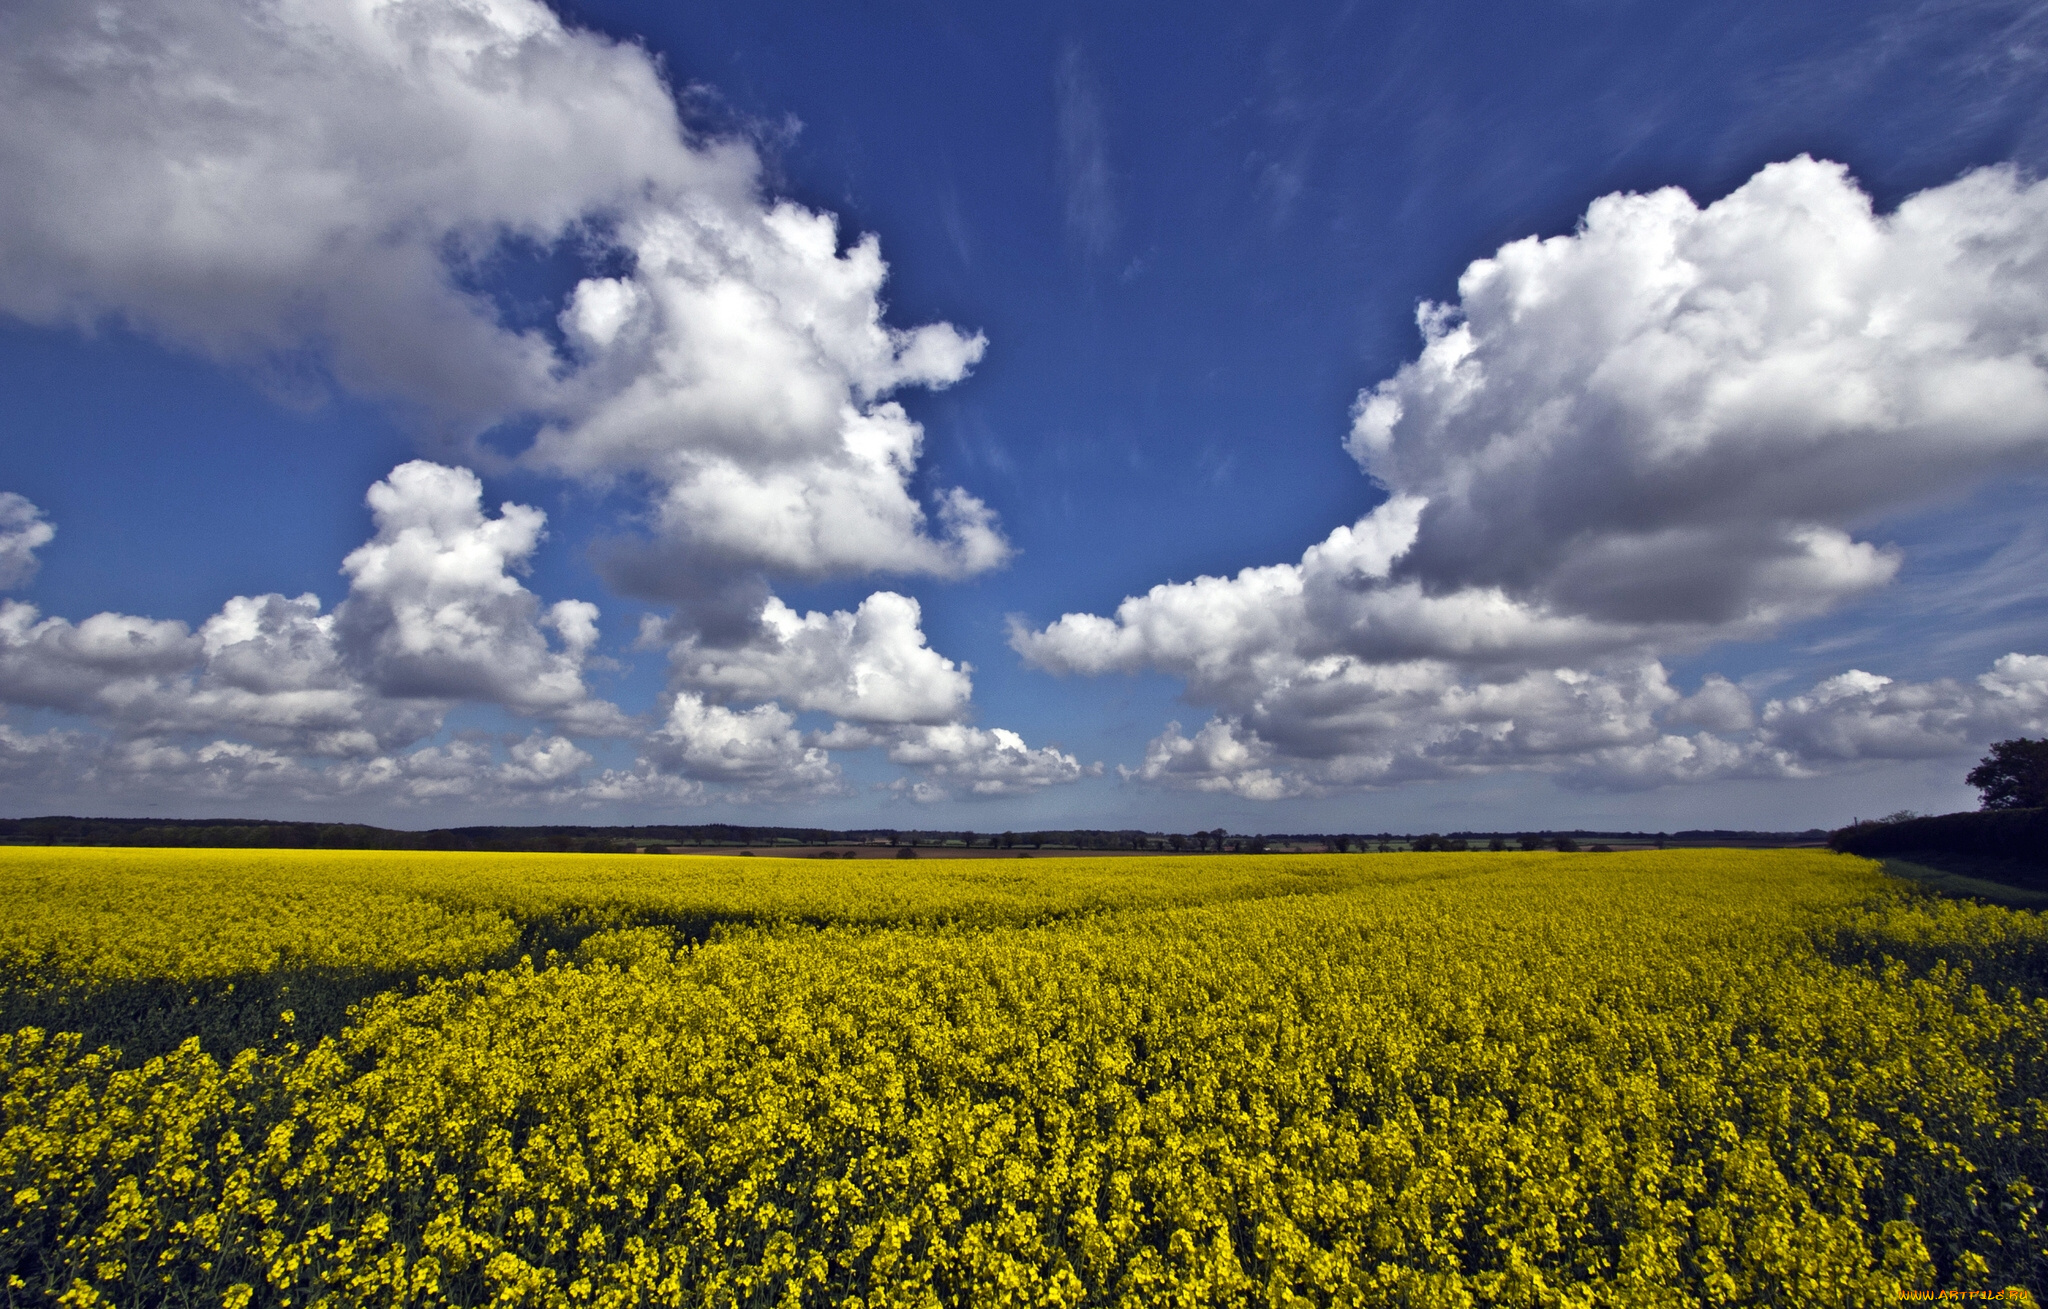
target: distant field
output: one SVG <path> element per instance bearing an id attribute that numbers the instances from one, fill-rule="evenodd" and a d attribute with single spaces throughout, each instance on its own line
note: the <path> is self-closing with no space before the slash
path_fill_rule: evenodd
<path id="1" fill-rule="evenodd" d="M 1049 1305 L 1893 1304 L 1908 1290 L 2048 1289 L 2048 931 L 2039 914 L 1928 897 L 1861 859 L 1799 850 L 914 860 L 0 848 L 0 1281 L 11 1304 Z"/>

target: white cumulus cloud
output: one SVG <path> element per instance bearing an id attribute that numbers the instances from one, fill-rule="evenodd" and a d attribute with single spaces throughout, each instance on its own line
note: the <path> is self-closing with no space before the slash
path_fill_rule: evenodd
<path id="1" fill-rule="evenodd" d="M 741 711 L 705 701 L 701 696 L 685 692 L 672 696 L 662 721 L 641 740 L 645 760 L 655 771 L 691 780 L 734 784 L 744 793 L 775 795 L 831 793 L 840 789 L 840 771 L 824 749 L 804 744 L 791 715 L 772 702 Z"/>
<path id="2" fill-rule="evenodd" d="M 692 632 L 670 646 L 673 703 L 668 726 L 655 734 L 647 758 L 654 769 L 696 778 L 726 778 L 759 787 L 776 775 L 797 789 L 837 786 L 837 765 L 827 765 L 827 751 L 885 749 L 888 760 L 911 771 L 893 789 L 928 803 L 961 795 L 985 798 L 1028 794 L 1102 772 L 1053 747 L 1030 747 L 1011 729 L 977 727 L 966 721 L 972 711 L 971 669 L 932 650 L 921 627 L 922 610 L 915 598 L 878 590 L 852 610 L 799 613 L 772 595 L 760 606 L 750 637 L 735 645 L 715 645 Z M 825 712 L 837 719 L 829 730 L 810 733 L 800 749 L 792 710 Z M 642 643 L 658 642 L 661 624 L 651 623 Z M 727 702 L 755 705 L 744 713 L 725 707 Z"/>
<path id="3" fill-rule="evenodd" d="M 1274 755 L 1271 747 L 1254 735 L 1244 736 L 1241 724 L 1229 719 L 1212 719 L 1191 737 L 1184 735 L 1180 723 L 1171 721 L 1164 732 L 1148 744 L 1143 762 L 1138 769 L 1119 768 L 1124 778 L 1210 793 L 1225 793 L 1256 800 L 1284 799 L 1310 789 L 1310 784 L 1298 775 L 1280 775 L 1264 764 Z"/>
<path id="4" fill-rule="evenodd" d="M 799 614 L 771 595 L 760 614 L 758 638 L 735 648 L 710 648 L 692 634 L 669 652 L 674 675 L 679 684 L 726 699 L 747 701 L 778 700 L 802 710 L 816 710 L 864 723 L 940 723 L 954 721 L 966 710 L 973 692 L 969 670 L 931 649 L 921 628 L 921 607 L 915 599 L 885 590 L 871 594 L 855 610 Z"/>
<path id="5" fill-rule="evenodd" d="M 1968 487 L 1995 471 L 2048 464 L 2048 188 L 2005 169 L 1981 170 L 1878 215 L 1841 166 L 1803 158 L 1769 166 L 1732 194 L 1702 209 L 1679 189 L 1598 199 L 1572 235 L 1514 242 L 1464 271 L 1457 304 L 1423 306 L 1424 352 L 1361 398 L 1348 447 L 1379 480 L 1428 501 L 1415 541 L 1396 571 L 1432 587 L 1499 587 L 1519 600 L 1610 622 L 1734 626 L 1808 614 L 1889 578 L 1895 562 L 1848 533 L 1868 517 Z"/>
<path id="6" fill-rule="evenodd" d="M 622 734 L 627 726 L 615 707 L 590 695 L 580 672 L 596 637 L 596 606 L 564 600 L 543 613 L 538 599 L 513 576 L 540 542 L 544 515 L 510 503 L 493 519 L 482 513 L 480 481 L 467 471 L 417 461 L 400 466 L 369 493 L 378 534 L 344 561 L 351 592 L 334 611 L 324 611 L 317 595 L 232 597 L 195 632 L 180 622 L 104 612 L 75 622 L 14 600 L 0 602 L 0 702 L 84 716 L 136 741 L 225 732 L 261 748 L 296 755 L 368 758 L 411 744 L 437 730 L 449 706 L 462 700 L 489 703 L 591 732 Z M 563 648 L 551 647 L 541 625 L 556 628 Z"/>
<path id="7" fill-rule="evenodd" d="M 368 492 L 377 535 L 347 556 L 341 567 L 350 580 L 349 598 L 337 610 L 336 634 L 353 666 L 386 696 L 497 702 L 524 714 L 570 710 L 587 699 L 580 666 L 595 636 L 596 606 L 564 600 L 542 616 L 539 600 L 512 574 L 523 570 L 544 535 L 545 514 L 534 508 L 507 502 L 494 519 L 484 514 L 481 482 L 471 471 L 417 460 L 399 466 Z M 540 627 L 544 621 L 561 633 L 565 650 L 552 649 Z"/>
<path id="8" fill-rule="evenodd" d="M 55 530 L 33 503 L 17 493 L 0 491 L 0 590 L 23 586 L 34 578 L 39 566 L 34 552 L 54 538 Z"/>
<path id="9" fill-rule="evenodd" d="M 924 799 L 936 798 L 935 792 L 958 788 L 973 796 L 988 797 L 1028 794 L 1051 786 L 1071 783 L 1101 771 L 1100 764 L 1083 766 L 1076 757 L 1049 746 L 1031 749 L 1017 733 L 1003 728 L 984 729 L 957 723 L 908 730 L 898 734 L 887 752 L 891 761 L 914 769 L 923 774 Z"/>
<path id="10" fill-rule="evenodd" d="M 598 606 L 573 598 L 546 605 L 519 578 L 545 537 L 545 515 L 515 502 L 485 511 L 482 482 L 469 470 L 416 460 L 400 465 L 368 491 L 376 532 L 342 562 L 350 591 L 331 611 L 314 595 L 233 596 L 195 632 L 184 623 L 103 612 L 75 622 L 16 600 L 0 601 L 0 703 L 82 716 L 101 731 L 27 734 L 1 723 L 0 771 L 53 787 L 61 780 L 136 797 L 313 799 L 353 795 L 403 804 L 498 806 L 536 800 L 552 804 L 701 803 L 713 797 L 781 802 L 845 791 L 830 749 L 883 748 L 934 794 L 1021 795 L 1100 772 L 1053 748 L 1030 748 L 1012 731 L 971 727 L 971 670 L 929 648 L 916 599 L 877 591 L 851 611 L 798 613 L 771 595 L 756 612 L 751 641 L 720 649 L 689 633 L 671 648 L 672 687 L 650 719 L 631 719 L 585 684 L 600 636 Z M 456 704 L 491 704 L 549 725 L 509 743 L 467 738 L 425 745 Z M 603 767 L 576 737 L 619 738 L 638 750 L 631 767 Z M 829 712 L 839 726 L 805 741 L 794 714 Z"/>
<path id="11" fill-rule="evenodd" d="M 1965 755 L 1994 738 L 2048 732 L 2048 657 L 2011 654 L 1969 684 L 1951 679 L 1912 684 L 1853 669 L 1755 708 L 1744 691 L 1714 674 L 1691 696 L 1680 696 L 1658 662 L 1595 671 L 1535 670 L 1502 682 L 1466 684 L 1448 667 L 1413 666 L 1367 690 L 1355 683 L 1324 702 L 1341 704 L 1341 714 L 1312 723 L 1320 735 L 1281 737 L 1284 747 L 1262 733 L 1298 731 L 1300 714 L 1275 713 L 1281 702 L 1263 704 L 1261 719 L 1219 714 L 1190 736 L 1175 722 L 1150 742 L 1140 766 L 1118 769 L 1126 781 L 1265 801 L 1510 770 L 1544 773 L 1573 786 L 1626 791 L 1727 778 L 1800 778 L 1862 763 Z"/>
<path id="12" fill-rule="evenodd" d="M 159 780 L 181 767 L 230 787 L 335 787 L 422 798 L 517 792 L 695 801 L 712 785 L 760 796 L 811 794 L 840 784 L 824 748 L 802 742 L 791 714 L 814 709 L 851 723 L 935 728 L 960 723 L 969 710 L 970 671 L 928 648 L 914 599 L 879 591 L 851 613 L 797 614 L 768 594 L 763 575 L 889 572 L 957 577 L 1001 566 L 1011 552 L 990 506 L 965 489 L 916 483 L 925 434 L 895 396 L 960 381 L 984 354 L 985 339 L 945 323 L 888 323 L 880 241 L 769 192 L 753 145 L 688 129 L 659 62 L 642 47 L 568 25 L 539 0 L 162 0 L 31 0 L 0 12 L 0 174 L 0 313 L 35 325 L 90 330 L 109 321 L 238 369 L 301 401 L 334 386 L 394 403 L 432 440 L 491 459 L 479 437 L 515 419 L 535 431 L 527 466 L 646 496 L 641 532 L 599 553 L 615 585 L 678 604 L 674 685 L 648 725 L 590 694 L 600 613 L 586 600 L 541 601 L 519 579 L 545 535 L 541 511 L 518 504 L 487 511 L 475 473 L 424 459 L 399 466 L 369 492 L 377 533 L 343 562 L 349 594 L 330 611 L 313 596 L 237 596 L 201 627 L 109 613 L 74 622 L 16 604 L 0 613 L 0 700 L 84 716 L 108 731 L 91 769 Z M 548 725 L 532 740 L 501 749 L 467 741 L 418 746 L 459 702 L 489 703 Z M 585 276 L 543 314 L 494 296 L 504 266 L 535 257 L 584 260 Z M 0 586 L 24 583 L 52 529 L 25 499 L 0 499 Z M 631 769 L 601 768 L 574 737 L 633 738 L 643 751 Z"/>
<path id="13" fill-rule="evenodd" d="M 32 763 L 35 775 L 14 788 L 17 793 L 63 795 L 67 786 L 86 785 L 98 793 L 144 804 L 201 800 L 325 806 L 344 799 L 370 800 L 402 807 L 430 806 L 452 813 L 548 804 L 571 806 L 601 803 L 613 798 L 603 791 L 612 774 L 593 779 L 584 775 L 593 759 L 565 737 L 534 734 L 501 752 L 489 741 L 462 739 L 401 751 L 324 763 L 245 741 L 225 739 L 188 743 L 156 737 L 109 738 L 53 732 L 31 737 L 0 724 L 0 777 L 19 759 Z M 662 799 L 692 798 L 671 793 Z"/>
<path id="14" fill-rule="evenodd" d="M 922 504 L 910 486 L 923 435 L 889 393 L 957 382 L 982 355 L 984 339 L 941 323 L 903 329 L 885 323 L 880 290 L 888 270 L 873 236 L 843 242 L 835 217 L 766 195 L 753 147 L 687 131 L 657 60 L 639 46 L 568 26 L 539 0 L 255 0 L 28 0 L 0 11 L 0 176 L 0 311 L 35 324 L 89 326 L 109 319 L 302 392 L 323 377 L 414 411 L 439 438 L 461 441 L 522 414 L 542 422 L 532 462 L 574 477 L 648 485 L 657 538 L 625 572 L 640 590 L 668 595 L 693 566 L 820 573 L 877 569 L 956 575 L 999 565 L 1009 552 L 985 503 L 956 488 Z M 590 253 L 594 265 L 548 324 L 513 325 L 486 291 L 500 262 L 534 250 Z"/>
<path id="15" fill-rule="evenodd" d="M 2048 732 L 2048 656 L 2009 654 L 1971 684 L 1946 679 L 1914 684 L 1854 669 L 1819 683 L 1805 693 L 1766 703 L 1760 716 L 1763 737 L 1806 761 L 1930 758 L 1967 753 L 1993 737 Z"/>
<path id="16" fill-rule="evenodd" d="M 1983 688 L 1955 693 L 1985 713 L 1942 719 L 1940 688 L 1896 689 L 1862 727 L 1797 697 L 1758 710 L 1723 678 L 1685 698 L 1667 684 L 1662 655 L 1765 634 L 1891 580 L 1900 554 L 1854 534 L 1880 516 L 1958 493 L 2001 471 L 2048 467 L 2048 185 L 1985 169 L 1878 214 L 1841 167 L 1804 158 L 1767 167 L 1731 195 L 1702 208 L 1678 190 L 1600 198 L 1571 235 L 1514 242 L 1464 271 L 1456 304 L 1422 306 L 1423 352 L 1357 400 L 1348 447 L 1391 497 L 1293 562 L 1155 587 L 1108 615 L 1068 614 L 1041 630 L 1015 624 L 1011 644 L 1031 663 L 1059 674 L 1158 669 L 1186 679 L 1186 698 L 1218 714 L 1191 738 L 1172 726 L 1127 777 L 1266 798 L 1499 768 L 1533 768 L 1613 781 L 1795 772 L 1837 759 L 1962 751 L 1991 724 L 2019 722 Z"/>

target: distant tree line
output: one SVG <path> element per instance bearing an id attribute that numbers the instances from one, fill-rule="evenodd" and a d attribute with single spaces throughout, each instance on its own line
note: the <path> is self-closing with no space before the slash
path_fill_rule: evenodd
<path id="1" fill-rule="evenodd" d="M 0 844 L 420 850 L 436 851 L 630 853 L 699 847 L 768 850 L 776 846 L 885 845 L 940 854 L 947 849 L 1044 850 L 1164 853 L 1247 854 L 1314 851 L 1337 853 L 1536 849 L 1578 850 L 1608 843 L 1635 845 L 1758 845 L 1818 842 L 1825 832 L 1688 831 L 1675 833 L 1585 832 L 1404 834 L 1316 833 L 1234 834 L 1223 828 L 1177 833 L 1138 830 L 1064 829 L 993 833 L 960 830 L 832 829 L 722 824 L 615 826 L 477 826 L 410 831 L 359 824 L 236 819 L 102 818 L 47 816 L 0 820 Z"/>
<path id="2" fill-rule="evenodd" d="M 1878 819 L 1860 821 L 1830 834 L 1828 843 L 1835 851 L 1868 857 L 1961 855 L 1996 860 L 2048 872 L 2048 740 L 2020 738 L 1996 742 L 1964 780 L 1980 791 L 1980 810 L 1933 816 L 1902 810 Z"/>
<path id="3" fill-rule="evenodd" d="M 1830 834 L 1829 846 L 1837 851 L 1875 858 L 1921 854 L 1957 854 L 2004 860 L 2048 870 L 2048 808 L 1974 811 L 1935 816 L 1901 815 L 1858 823 Z"/>

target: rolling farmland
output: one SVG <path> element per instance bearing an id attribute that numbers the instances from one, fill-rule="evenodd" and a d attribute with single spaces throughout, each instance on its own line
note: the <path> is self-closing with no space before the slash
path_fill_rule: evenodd
<path id="1" fill-rule="evenodd" d="M 905 862 L 307 851 L 0 849 L 0 1275 L 9 1304 L 1057 1305 L 1890 1304 L 1912 1291 L 2048 1286 L 2048 929 L 2037 914 L 1915 896 L 1860 859 L 1807 851 L 1249 856 Z"/>

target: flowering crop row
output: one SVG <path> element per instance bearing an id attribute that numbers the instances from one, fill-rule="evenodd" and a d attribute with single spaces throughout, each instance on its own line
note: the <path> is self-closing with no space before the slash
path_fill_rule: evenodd
<path id="1" fill-rule="evenodd" d="M 593 930 L 655 924 L 699 940 L 715 926 L 751 922 L 1021 924 L 1109 910 L 1300 894 L 1351 884 L 1356 867 L 1324 860 L 1203 861 L 833 862 L 725 858 L 244 850 L 0 848 L 0 1031 L 26 1025 L 83 1032 L 89 1044 L 114 1043 L 135 1056 L 169 1052 L 190 1034 L 229 1052 L 272 1036 L 280 1010 L 295 1011 L 298 1031 L 312 1038 L 338 1031 L 351 1004 L 419 977 L 510 965 L 523 955 L 570 948 Z"/>
<path id="2" fill-rule="evenodd" d="M 717 871 L 729 925 L 698 931 L 705 896 L 540 865 L 535 890 L 471 869 L 344 884 L 439 905 L 459 939 L 475 914 L 600 924 L 570 953 L 424 980 L 368 999 L 336 1038 L 213 1051 L 196 1041 L 141 1063 L 33 1028 L 0 1037 L 0 1269 L 10 1303 L 132 1304 L 1271 1305 L 1890 1305 L 1906 1290 L 2042 1287 L 2048 1272 L 2047 930 L 2037 915 L 1905 898 L 1862 861 L 1805 853 L 1675 852 L 1637 856 L 1433 855 L 1031 864 L 1043 882 L 994 891 L 968 865 L 912 864 L 803 898 L 794 866 L 752 861 Z M 379 921 L 333 910 L 338 938 Z M 57 958 L 148 960 L 99 948 Z"/>
<path id="3" fill-rule="evenodd" d="M 1213 859 L 845 862 L 689 857 L 364 851 L 0 848 L 0 978 L 202 981 L 298 968 L 433 972 L 489 963 L 520 942 L 524 927 L 587 928 L 661 924 L 700 932 L 711 924 L 746 922 L 992 924 L 1042 921 L 1081 913 L 1297 894 L 1350 885 L 1361 875 L 1358 862 L 1307 858 L 1226 861 Z"/>

